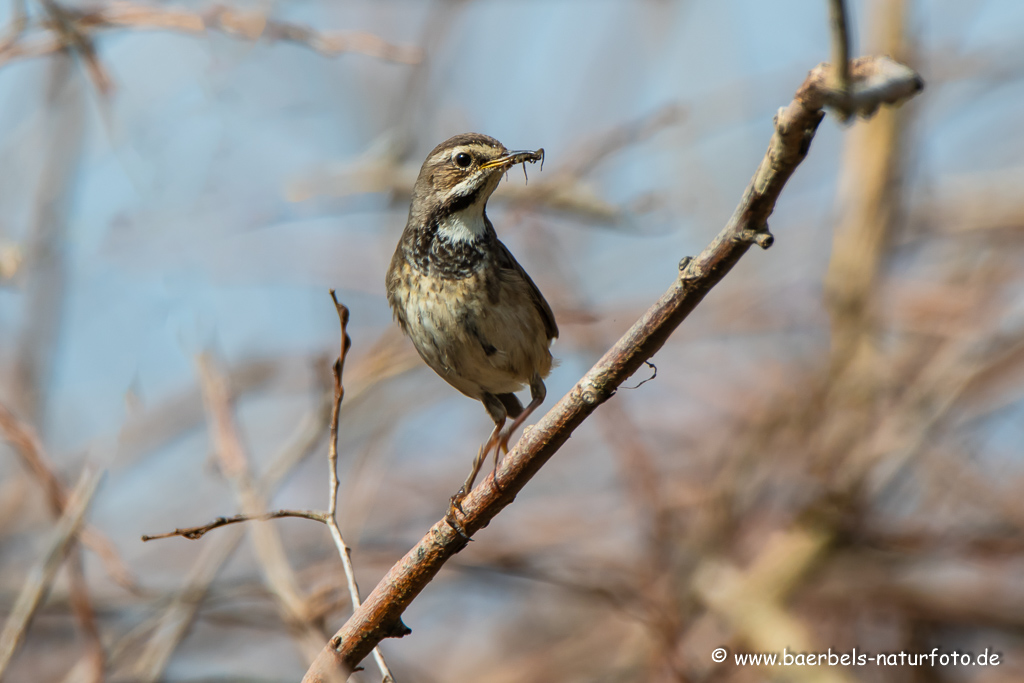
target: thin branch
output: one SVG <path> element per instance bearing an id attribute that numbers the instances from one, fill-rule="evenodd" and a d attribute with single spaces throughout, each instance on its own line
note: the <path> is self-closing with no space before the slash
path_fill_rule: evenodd
<path id="1" fill-rule="evenodd" d="M 345 360 L 352 341 L 346 331 L 350 313 L 347 307 L 338 302 L 335 292 L 332 288 L 330 294 L 335 306 L 341 329 L 341 338 L 339 355 L 332 367 L 334 382 L 334 399 L 332 409 L 329 448 L 329 508 L 326 520 L 343 565 L 352 605 L 353 613 L 361 606 L 360 592 L 356 580 L 349 547 L 345 542 L 336 520 L 337 498 L 339 483 L 337 472 L 337 463 L 338 457 L 337 446 L 339 415 L 341 404 L 344 397 L 344 389 L 342 378 Z M 384 683 L 393 683 L 394 679 L 379 647 L 374 647 L 372 653 L 382 675 Z"/>
<path id="2" fill-rule="evenodd" d="M 717 238 L 698 257 L 682 259 L 679 275 L 664 295 L 532 429 L 528 430 L 504 460 L 500 469 L 501 489 L 495 488 L 491 474 L 463 501 L 465 530 L 471 535 L 488 524 L 515 496 L 583 421 L 614 394 L 618 387 L 663 346 L 673 331 L 755 243 L 768 248 L 773 240 L 766 223 L 787 180 L 805 157 L 816 130 L 824 115 L 822 108 L 833 100 L 826 84 L 831 80 L 830 67 L 824 63 L 813 70 L 790 104 L 778 112 L 769 148 L 734 214 Z M 447 561 L 468 544 L 443 518 L 389 571 L 359 609 L 335 635 L 306 672 L 304 683 L 323 682 L 338 671 L 349 672 L 384 638 L 402 636 L 410 631 L 400 620 L 404 611 Z M 921 79 L 911 70 L 885 58 L 865 58 L 854 62 L 851 69 L 852 99 L 859 101 L 858 111 L 867 114 L 886 102 L 897 102 L 915 95 L 922 87 Z"/>
<path id="3" fill-rule="evenodd" d="M 267 18 L 263 12 L 248 12 L 217 6 L 202 12 L 124 2 L 117 2 L 94 10 L 76 11 L 66 8 L 62 11 L 69 19 L 69 25 L 62 30 L 60 25 L 44 25 L 45 31 L 40 35 L 26 36 L 20 30 L 0 48 L 0 65 L 19 59 L 38 57 L 62 51 L 69 46 L 65 31 L 74 31 L 86 41 L 98 32 L 113 29 L 162 30 L 196 34 L 214 31 L 242 40 L 295 43 L 309 48 L 324 56 L 335 56 L 345 53 L 358 53 L 386 61 L 404 64 L 417 64 L 423 60 L 423 51 L 417 47 L 397 45 L 366 32 L 317 31 L 307 26 Z"/>
<path id="4" fill-rule="evenodd" d="M 282 509 L 279 510 L 255 514 L 240 514 L 230 517 L 220 517 L 209 523 L 197 526 L 184 528 L 177 528 L 172 531 L 158 534 L 141 536 L 142 542 L 180 536 L 192 540 L 197 540 L 211 530 L 237 523 L 252 521 L 267 521 L 273 519 L 289 517 L 309 519 L 323 523 L 327 523 L 326 515 L 322 512 L 306 510 L 292 510 Z"/>
<path id="5" fill-rule="evenodd" d="M 351 339 L 346 331 L 349 318 L 349 311 L 346 306 L 338 302 L 335 291 L 331 288 L 330 293 L 340 322 L 341 336 L 339 355 L 332 367 L 334 383 L 334 398 L 331 415 L 329 450 L 330 482 L 329 489 L 329 507 L 328 514 L 331 519 L 332 530 L 337 527 L 335 519 L 337 504 L 337 495 L 339 484 L 337 472 L 337 462 L 338 456 L 337 449 L 338 427 L 340 407 L 344 397 L 344 387 L 342 381 L 344 365 L 348 352 L 351 346 Z M 359 600 L 357 591 L 355 601 Z"/>
<path id="6" fill-rule="evenodd" d="M 848 93 L 850 88 L 850 42 L 848 24 L 848 18 L 844 0 L 829 0 L 831 30 L 832 34 L 832 60 L 835 89 L 844 94 Z M 842 106 L 838 110 L 841 117 L 844 121 L 848 119 L 851 112 Z"/>
<path id="7" fill-rule="evenodd" d="M 337 301 L 335 290 L 331 289 L 330 294 L 335 306 L 341 329 L 341 338 L 339 355 L 332 367 L 334 382 L 334 397 L 331 416 L 329 448 L 329 507 L 326 517 L 326 521 L 343 564 L 353 609 L 357 609 L 361 602 L 358 586 L 355 577 L 349 549 L 344 540 L 336 520 L 337 498 L 339 483 L 337 472 L 337 444 L 340 407 L 344 396 L 342 377 L 344 364 L 351 342 L 347 329 L 349 310 Z"/>
<path id="8" fill-rule="evenodd" d="M 51 587 L 58 571 L 71 549 L 93 496 L 102 477 L 102 472 L 86 468 L 75 487 L 46 551 L 29 573 L 27 581 L 16 599 L 0 637 L 0 680 L 16 651 L 24 639 L 32 618 Z"/>

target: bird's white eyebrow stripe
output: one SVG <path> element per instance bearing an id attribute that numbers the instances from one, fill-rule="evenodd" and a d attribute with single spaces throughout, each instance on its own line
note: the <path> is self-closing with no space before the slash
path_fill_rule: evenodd
<path id="1" fill-rule="evenodd" d="M 448 161 L 456 152 L 463 151 L 475 154 L 479 154 L 485 152 L 494 150 L 491 147 L 479 144 L 471 143 L 441 150 L 428 159 L 428 163 L 432 165 L 439 163 Z"/>
<path id="2" fill-rule="evenodd" d="M 443 160 L 450 158 L 451 154 L 453 150 L 447 149 L 442 149 L 442 150 L 433 155 L 428 161 L 427 163 L 433 165 Z"/>

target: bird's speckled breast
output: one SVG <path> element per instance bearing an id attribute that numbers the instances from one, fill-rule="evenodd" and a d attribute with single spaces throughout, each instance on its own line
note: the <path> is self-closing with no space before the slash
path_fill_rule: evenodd
<path id="1" fill-rule="evenodd" d="M 407 258 L 392 270 L 392 280 L 389 284 L 389 301 L 403 330 L 407 333 L 423 360 L 443 378 L 462 393 L 479 399 L 482 392 L 501 393 L 516 391 L 524 387 L 524 381 L 506 353 L 498 348 L 501 342 L 491 343 L 479 330 L 478 321 L 487 320 L 493 305 L 489 298 L 485 270 L 480 268 L 460 279 L 453 279 L 449 268 L 442 276 L 424 273 Z"/>
<path id="2" fill-rule="evenodd" d="M 486 255 L 486 248 L 489 235 L 483 235 L 479 239 L 470 241 L 446 239 L 439 234 L 439 227 L 435 222 L 427 227 L 417 230 L 404 246 L 408 257 L 424 276 L 450 280 L 468 278 L 483 266 Z"/>

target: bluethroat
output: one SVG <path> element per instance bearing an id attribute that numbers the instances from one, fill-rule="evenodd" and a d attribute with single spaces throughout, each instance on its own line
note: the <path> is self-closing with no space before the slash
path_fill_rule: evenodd
<path id="1" fill-rule="evenodd" d="M 463 536 L 467 536 L 456 515 L 489 452 L 495 450 L 495 464 L 503 451 L 507 453 L 510 436 L 546 398 L 545 380 L 554 363 L 549 348 L 558 331 L 553 313 L 539 289 L 501 241 L 486 214 L 486 204 L 505 172 L 518 163 L 543 161 L 543 151 L 508 151 L 499 141 L 484 135 L 468 132 L 451 138 L 434 148 L 424 161 L 415 184 L 407 224 L 394 254 L 386 279 L 387 298 L 398 322 L 428 366 L 462 394 L 482 402 L 495 426 L 480 448 L 466 481 L 451 500 L 446 520 Z M 525 408 L 513 392 L 529 386 L 532 400 Z"/>

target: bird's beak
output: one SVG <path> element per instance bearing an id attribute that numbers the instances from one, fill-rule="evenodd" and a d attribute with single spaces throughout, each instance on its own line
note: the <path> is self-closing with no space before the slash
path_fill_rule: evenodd
<path id="1" fill-rule="evenodd" d="M 544 154 L 543 148 L 533 151 L 515 151 L 509 152 L 480 166 L 481 170 L 496 168 L 505 170 L 515 165 L 528 162 L 535 163 L 539 161 L 543 164 Z"/>

